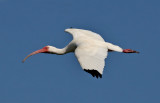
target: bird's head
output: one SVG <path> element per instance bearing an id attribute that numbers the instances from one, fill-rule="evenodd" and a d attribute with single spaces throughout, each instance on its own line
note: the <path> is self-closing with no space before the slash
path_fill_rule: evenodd
<path id="1" fill-rule="evenodd" d="M 55 48 L 51 46 L 47 46 L 43 47 L 43 48 L 33 52 L 27 56 L 26 56 L 22 62 L 25 62 L 26 59 L 31 56 L 39 53 L 50 53 L 50 49 L 51 49 Z"/>
<path id="2" fill-rule="evenodd" d="M 138 53 L 140 52 L 133 50 L 129 49 L 125 49 L 124 48 L 123 53 Z"/>

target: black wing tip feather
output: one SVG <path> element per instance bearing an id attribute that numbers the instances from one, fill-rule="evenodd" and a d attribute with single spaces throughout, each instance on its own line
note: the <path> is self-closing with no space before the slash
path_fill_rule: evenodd
<path id="1" fill-rule="evenodd" d="M 102 78 L 102 74 L 101 74 L 96 70 L 92 69 L 94 70 L 85 69 L 83 70 L 89 73 L 94 77 L 96 76 L 97 79 L 99 77 Z"/>

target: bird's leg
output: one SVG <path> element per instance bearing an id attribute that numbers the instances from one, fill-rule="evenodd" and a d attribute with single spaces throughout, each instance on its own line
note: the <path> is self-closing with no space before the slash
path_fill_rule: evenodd
<path id="1" fill-rule="evenodd" d="M 123 53 L 139 53 L 139 52 L 134 50 L 128 49 L 123 49 Z"/>

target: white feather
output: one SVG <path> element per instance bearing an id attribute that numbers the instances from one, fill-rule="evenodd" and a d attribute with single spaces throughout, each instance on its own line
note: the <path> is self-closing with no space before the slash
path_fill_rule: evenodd
<path id="1" fill-rule="evenodd" d="M 104 60 L 107 56 L 107 48 L 104 48 L 100 46 L 89 44 L 87 45 L 82 45 L 78 46 L 78 47 L 75 52 L 75 54 L 82 68 L 88 70 L 96 70 L 101 74 L 103 73 L 103 69 L 105 65 L 105 61 Z"/>
<path id="2" fill-rule="evenodd" d="M 103 72 L 103 71 L 105 64 L 105 58 L 106 58 L 108 53 L 108 49 L 115 51 L 122 52 L 122 48 L 121 48 L 118 46 L 114 45 L 110 43 L 105 42 L 103 38 L 98 34 L 88 30 L 78 29 L 70 28 L 72 29 L 66 29 L 65 31 L 69 33 L 73 36 L 73 41 L 69 44 L 76 44 L 77 48 L 75 50 L 75 54 L 82 68 L 82 69 L 91 70 L 97 70 L 101 75 Z"/>

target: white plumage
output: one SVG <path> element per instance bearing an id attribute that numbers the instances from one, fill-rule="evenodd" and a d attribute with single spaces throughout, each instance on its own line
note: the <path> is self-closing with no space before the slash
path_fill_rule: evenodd
<path id="1" fill-rule="evenodd" d="M 71 43 L 73 42 L 77 47 L 75 51 L 75 54 L 81 66 L 85 71 L 89 72 L 89 70 L 95 70 L 94 72 L 98 71 L 98 73 L 97 74 L 91 73 L 92 75 L 97 77 L 102 75 L 105 64 L 105 59 L 107 56 L 108 52 L 108 48 L 105 41 L 104 40 L 99 34 L 93 32 L 88 30 L 76 29 L 66 29 L 65 31 L 69 33 L 73 36 L 73 41 Z M 116 48 L 122 50 L 120 47 L 116 46 Z"/>
<path id="2" fill-rule="evenodd" d="M 32 53 L 26 57 L 23 61 L 23 62 L 30 56 L 39 53 L 48 53 L 62 55 L 71 52 L 75 52 L 75 54 L 81 66 L 86 72 L 90 73 L 94 78 L 95 75 L 98 79 L 99 76 L 101 79 L 103 72 L 103 71 L 105 64 L 105 58 L 107 57 L 108 51 L 114 51 L 128 53 L 139 53 L 136 51 L 134 51 L 130 49 L 124 49 L 124 50 L 118 46 L 104 41 L 104 39 L 98 34 L 88 30 L 79 29 L 71 28 L 70 29 L 66 29 L 65 31 L 73 36 L 73 40 L 64 48 L 63 49 L 59 49 L 55 47 L 51 46 L 46 46 L 43 48 L 39 50 Z"/>

